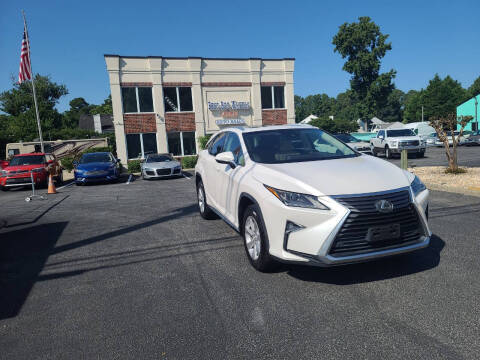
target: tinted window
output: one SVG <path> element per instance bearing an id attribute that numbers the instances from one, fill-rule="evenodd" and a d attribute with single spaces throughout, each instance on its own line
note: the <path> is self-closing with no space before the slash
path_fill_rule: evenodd
<path id="1" fill-rule="evenodd" d="M 180 106 L 180 111 L 193 111 L 192 95 L 190 87 L 181 87 L 179 88 Z"/>
<path id="2" fill-rule="evenodd" d="M 261 95 L 262 109 L 270 109 L 273 107 L 272 100 L 272 91 L 270 86 L 267 87 L 263 86 L 261 88 Z"/>
<path id="3" fill-rule="evenodd" d="M 127 134 L 126 137 L 128 154 L 128 158 L 130 159 L 135 158 L 139 158 L 142 156 L 141 151 L 141 149 L 140 134 Z"/>
<path id="4" fill-rule="evenodd" d="M 139 103 L 140 107 L 140 112 L 153 112 L 153 105 L 152 88 L 150 87 L 139 87 L 138 90 Z"/>
<path id="5" fill-rule="evenodd" d="M 380 130 L 377 135 L 377 137 L 382 137 L 380 136 L 384 137 L 384 131 L 382 130 Z"/>
<path id="6" fill-rule="evenodd" d="M 163 87 L 164 97 L 165 111 L 168 112 L 174 112 L 178 111 L 178 105 L 176 88 L 174 87 L 165 87 L 164 89 Z"/>
<path id="7" fill-rule="evenodd" d="M 151 155 L 150 157 L 149 155 L 146 161 L 147 163 L 162 162 L 168 162 L 172 161 L 172 157 L 168 155 Z"/>
<path id="8" fill-rule="evenodd" d="M 137 112 L 136 92 L 136 88 L 134 87 L 122 87 L 122 91 L 123 111 L 126 113 Z"/>
<path id="9" fill-rule="evenodd" d="M 358 156 L 354 151 L 330 135 L 318 129 L 283 129 L 281 130 L 273 130 L 244 133 L 243 136 L 248 152 L 253 161 L 261 163 L 281 163 L 311 161 L 350 157 Z"/>
<path id="10" fill-rule="evenodd" d="M 397 130 L 387 130 L 387 136 L 390 137 L 394 137 L 411 136 L 415 136 L 415 133 L 410 129 L 399 129 Z"/>
<path id="11" fill-rule="evenodd" d="M 225 133 L 222 133 L 214 140 L 212 144 L 209 148 L 209 150 L 208 150 L 211 155 L 216 156 L 217 154 L 222 152 L 224 143 L 225 141 Z"/>
<path id="12" fill-rule="evenodd" d="M 174 133 L 169 133 L 167 134 L 168 146 L 168 151 L 174 155 L 177 156 L 181 156 L 182 154 L 181 150 L 180 133 L 178 132 L 172 132 Z"/>
<path id="13" fill-rule="evenodd" d="M 235 163 L 239 165 L 244 165 L 244 157 L 240 141 L 238 135 L 234 133 L 230 132 L 225 142 L 225 144 L 223 150 L 225 152 L 229 151 L 233 153 Z"/>
<path id="14" fill-rule="evenodd" d="M 336 134 L 335 137 L 340 140 L 346 143 L 359 142 L 356 138 L 349 134 Z"/>
<path id="15" fill-rule="evenodd" d="M 196 152 L 195 136 L 195 132 L 182 132 L 183 140 L 183 155 L 194 155 Z"/>
<path id="16" fill-rule="evenodd" d="M 284 87 L 282 86 L 274 86 L 274 102 L 275 108 L 283 108 L 285 107 L 284 100 Z"/>
<path id="17" fill-rule="evenodd" d="M 45 161 L 45 156 L 41 155 L 32 155 L 30 156 L 17 156 L 12 159 L 9 164 L 9 166 L 34 165 L 38 165 L 43 164 L 47 161 Z"/>
<path id="18" fill-rule="evenodd" d="M 106 153 L 87 153 L 89 154 L 85 154 L 81 157 L 80 162 L 81 164 L 99 162 L 111 162 L 112 160 L 110 154 Z"/>

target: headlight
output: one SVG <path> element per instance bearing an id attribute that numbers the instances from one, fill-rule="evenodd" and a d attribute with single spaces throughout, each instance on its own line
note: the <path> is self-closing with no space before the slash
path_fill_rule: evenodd
<path id="1" fill-rule="evenodd" d="M 144 168 L 145 171 L 155 171 L 153 169 L 149 168 Z"/>
<path id="2" fill-rule="evenodd" d="M 287 206 L 317 209 L 324 210 L 329 210 L 329 208 L 319 201 L 318 197 L 311 195 L 292 192 L 277 189 L 264 185 L 268 191 L 269 191 L 283 203 Z"/>
<path id="3" fill-rule="evenodd" d="M 391 147 L 397 147 L 398 145 L 398 141 L 391 141 L 390 143 Z"/>
<path id="4" fill-rule="evenodd" d="M 4 177 L 8 176 L 8 171 L 6 170 L 2 170 L 0 173 L 0 177 Z"/>
<path id="5" fill-rule="evenodd" d="M 414 194 L 416 196 L 421 192 L 427 189 L 426 188 L 426 187 L 420 179 L 415 174 L 415 177 L 411 184 L 411 187 Z"/>

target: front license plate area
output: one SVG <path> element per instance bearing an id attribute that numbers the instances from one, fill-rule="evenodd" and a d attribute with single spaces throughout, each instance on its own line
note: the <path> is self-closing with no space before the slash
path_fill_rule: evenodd
<path id="1" fill-rule="evenodd" d="M 400 224 L 392 224 L 388 225 L 369 228 L 367 234 L 367 241 L 373 243 L 388 240 L 394 240 L 400 238 L 401 234 Z"/>

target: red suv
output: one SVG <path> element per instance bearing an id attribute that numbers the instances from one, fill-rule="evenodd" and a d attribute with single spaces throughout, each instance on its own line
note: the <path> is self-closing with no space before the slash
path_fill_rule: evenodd
<path id="1" fill-rule="evenodd" d="M 0 172 L 0 187 L 2 190 L 6 190 L 10 187 L 23 186 L 31 185 L 31 172 L 36 186 L 46 186 L 48 181 L 48 175 L 50 171 L 58 183 L 63 181 L 62 170 L 56 158 L 53 154 L 37 153 L 29 153 L 16 155 L 11 159 L 7 166 L 3 166 L 3 168 Z"/>

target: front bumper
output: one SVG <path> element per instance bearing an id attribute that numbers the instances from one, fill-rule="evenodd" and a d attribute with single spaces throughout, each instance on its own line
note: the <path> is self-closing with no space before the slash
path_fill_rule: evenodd
<path id="1" fill-rule="evenodd" d="M 5 187 L 14 187 L 31 186 L 32 184 L 30 173 L 25 174 L 17 175 L 16 176 L 0 177 L 0 186 Z M 45 174 L 41 173 L 33 173 L 33 180 L 37 186 L 45 182 L 47 178 Z"/>
<path id="2" fill-rule="evenodd" d="M 142 172 L 144 178 L 149 179 L 162 178 L 166 178 L 176 176 L 181 176 L 182 172 L 181 168 L 171 168 L 169 169 L 155 169 L 147 170 L 143 169 Z"/>
<path id="3" fill-rule="evenodd" d="M 350 209 L 337 202 L 334 198 L 325 196 L 320 200 L 331 210 L 314 210 L 288 207 L 278 203 L 278 200 L 270 195 L 264 198 L 262 204 L 262 212 L 269 239 L 269 253 L 280 261 L 327 267 L 368 261 L 380 258 L 410 252 L 429 246 L 431 233 L 429 229 L 425 213 L 428 205 L 428 190 L 423 191 L 415 199 L 410 192 L 409 188 L 405 188 L 411 196 L 411 211 L 418 216 L 418 236 L 411 240 L 382 247 L 369 249 L 361 253 L 337 253 L 333 252 L 333 246 L 344 224 L 351 213 Z M 285 230 L 287 221 L 292 222 L 300 226 L 299 230 L 287 234 Z"/>
<path id="4" fill-rule="evenodd" d="M 393 153 L 400 153 L 404 150 L 407 150 L 407 153 L 423 153 L 426 151 L 426 147 L 398 147 L 396 148 L 390 148 L 390 151 Z"/>
<path id="5" fill-rule="evenodd" d="M 118 179 L 118 175 L 116 173 L 112 172 L 105 172 L 101 174 L 97 174 L 93 175 L 90 174 L 80 173 L 75 172 L 74 175 L 75 182 L 80 183 L 89 183 L 104 182 L 113 181 Z"/>

